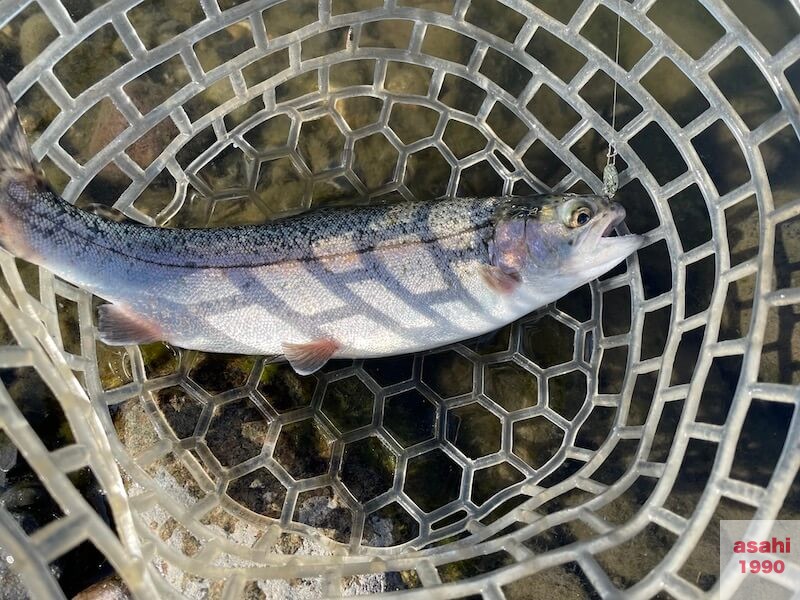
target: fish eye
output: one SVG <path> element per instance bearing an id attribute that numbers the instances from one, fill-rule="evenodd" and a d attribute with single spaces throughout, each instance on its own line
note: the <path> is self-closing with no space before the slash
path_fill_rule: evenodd
<path id="1" fill-rule="evenodd" d="M 568 224 L 570 228 L 574 228 L 582 226 L 588 223 L 591 219 L 593 215 L 592 210 L 588 207 L 584 206 L 573 211 Z"/>

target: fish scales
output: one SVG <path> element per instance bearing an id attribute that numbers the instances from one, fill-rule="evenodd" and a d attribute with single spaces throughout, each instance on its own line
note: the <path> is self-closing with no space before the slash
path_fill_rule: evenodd
<path id="1" fill-rule="evenodd" d="M 37 264 L 111 302 L 99 308 L 97 327 L 100 341 L 120 345 L 163 340 L 188 349 L 251 354 L 284 355 L 299 373 L 312 373 L 332 358 L 372 358 L 432 348 L 492 331 L 552 301 L 610 269 L 642 245 L 640 235 L 608 236 L 624 217 L 624 208 L 604 197 L 561 194 L 523 197 L 453 198 L 385 205 L 322 209 L 260 225 L 211 229 L 167 229 L 110 221 L 80 210 L 58 197 L 36 173 L 31 154 L 6 87 L 0 83 L 0 245 L 13 254 Z"/>
<path id="2" fill-rule="evenodd" d="M 322 209 L 273 221 L 265 225 L 199 229 L 180 229 L 160 228 L 108 220 L 77 208 L 63 200 L 40 182 L 34 190 L 30 182 L 11 180 L 6 189 L 12 201 L 6 210 L 31 234 L 42 232 L 71 239 L 82 238 L 88 244 L 142 261 L 168 266 L 203 268 L 230 267 L 255 267 L 286 262 L 317 260 L 412 243 L 461 243 L 462 237 L 490 227 L 501 198 L 470 199 L 452 199 L 385 205 Z"/>
<path id="3" fill-rule="evenodd" d="M 509 309 L 484 288 L 477 266 L 488 263 L 488 243 L 493 233 L 493 218 L 502 199 L 459 199 L 322 211 L 286 218 L 267 225 L 212 229 L 163 229 L 109 221 L 75 208 L 44 188 L 31 192 L 27 186 L 12 182 L 6 191 L 12 199 L 8 216 L 17 222 L 32 255 L 47 256 L 50 267 L 109 301 L 127 304 L 135 313 L 164 322 L 166 335 L 175 344 L 211 351 L 280 354 L 282 342 L 332 336 L 344 347 L 340 355 L 379 356 L 447 343 L 500 326 Z M 151 300 L 154 294 L 161 300 L 156 306 Z"/>

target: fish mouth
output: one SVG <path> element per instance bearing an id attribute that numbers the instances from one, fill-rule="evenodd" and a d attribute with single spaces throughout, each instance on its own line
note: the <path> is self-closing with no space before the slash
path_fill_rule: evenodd
<path id="1" fill-rule="evenodd" d="M 621 262 L 644 245 L 646 238 L 637 234 L 622 234 L 614 230 L 621 225 L 627 215 L 625 209 L 617 203 L 609 202 L 603 211 L 599 213 L 581 233 L 577 241 L 576 254 L 569 267 L 573 272 L 573 276 L 589 281 L 601 275 Z"/>
<path id="2" fill-rule="evenodd" d="M 612 203 L 607 210 L 597 216 L 591 226 L 587 227 L 583 236 L 583 243 L 587 244 L 591 247 L 601 242 L 602 238 L 611 238 L 614 233 L 617 226 L 622 223 L 625 218 L 626 214 L 625 208 L 616 203 Z"/>
<path id="3" fill-rule="evenodd" d="M 616 247 L 620 251 L 624 250 L 629 254 L 642 246 L 645 238 L 636 234 L 627 234 L 621 235 L 616 233 L 615 229 L 624 221 L 626 214 L 624 207 L 617 203 L 611 203 L 608 210 L 597 216 L 593 224 L 587 228 L 579 243 L 584 248 L 584 252 L 606 251 Z"/>
<path id="4" fill-rule="evenodd" d="M 603 216 L 603 221 L 606 221 L 600 237 L 610 237 L 617 226 L 623 222 L 626 216 L 626 210 L 620 205 L 615 203 L 612 207 L 608 214 Z M 602 226 L 602 222 L 598 226 Z"/>

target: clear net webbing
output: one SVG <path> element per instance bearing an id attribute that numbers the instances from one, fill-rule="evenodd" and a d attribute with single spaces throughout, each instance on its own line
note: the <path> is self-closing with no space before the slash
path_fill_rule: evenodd
<path id="1" fill-rule="evenodd" d="M 699 598 L 719 592 L 719 519 L 797 518 L 800 379 L 800 177 L 796 166 L 800 151 L 800 19 L 794 3 L 699 0 L 539 0 L 299 0 L 143 0 L 4 0 L 0 2 L 0 62 L 43 170 L 65 198 L 85 208 L 161 226 L 259 222 L 277 214 L 323 204 L 459 195 L 600 190 L 607 139 L 616 145 L 627 228 L 646 235 L 649 243 L 622 267 L 493 336 L 414 356 L 383 360 L 334 362 L 318 376 L 303 378 L 260 357 L 200 355 L 155 344 L 121 351 L 96 343 L 91 295 L 5 254 L 1 254 L 0 443 L 0 555 L 7 564 L 2 576 L 37 599 L 69 596 L 70 565 L 98 555 L 137 597 L 322 597 L 383 592 L 421 598 Z M 800 575 L 789 568 L 773 582 L 795 591 Z M 622 16 L 619 65 L 613 60 L 617 10 Z M 613 82 L 619 83 L 616 130 L 610 126 Z"/>

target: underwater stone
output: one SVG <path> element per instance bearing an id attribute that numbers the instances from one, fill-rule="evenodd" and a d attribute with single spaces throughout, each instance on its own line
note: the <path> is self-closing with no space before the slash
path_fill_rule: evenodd
<path id="1" fill-rule="evenodd" d="M 4 598 L 12 599 L 19 598 L 21 599 L 30 597 L 19 575 L 9 566 L 15 559 L 0 548 L 0 598 Z"/>
<path id="2" fill-rule="evenodd" d="M 43 50 L 57 37 L 57 33 L 47 17 L 44 13 L 35 13 L 25 21 L 20 29 L 20 53 L 23 64 L 27 65 L 34 61 Z"/>
<path id="3" fill-rule="evenodd" d="M 6 473 L 12 469 L 16 464 L 18 453 L 17 449 L 5 433 L 6 432 L 0 431 L 0 487 L 5 486 Z"/>
<path id="4" fill-rule="evenodd" d="M 73 597 L 73 600 L 129 600 L 132 596 L 129 590 L 123 581 L 118 576 L 112 576 L 93 585 Z"/>

